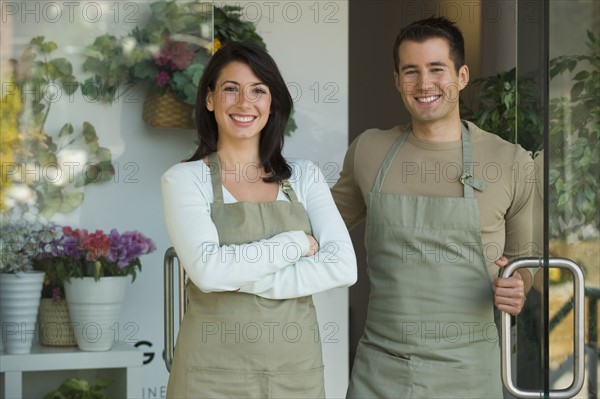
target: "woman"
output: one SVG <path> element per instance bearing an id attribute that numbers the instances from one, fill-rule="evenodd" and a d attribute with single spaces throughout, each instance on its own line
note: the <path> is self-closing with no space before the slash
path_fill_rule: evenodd
<path id="1" fill-rule="evenodd" d="M 188 308 L 179 331 L 166 397 L 324 398 L 323 367 L 316 315 L 311 295 L 331 288 L 349 286 L 356 281 L 356 260 L 348 233 L 332 199 L 329 189 L 318 167 L 306 160 L 286 161 L 281 154 L 285 127 L 292 108 L 291 96 L 273 59 L 261 48 L 253 44 L 229 43 L 216 52 L 205 69 L 198 90 L 196 115 L 201 145 L 189 161 L 174 166 L 161 178 L 165 220 L 170 237 L 189 278 L 186 288 L 189 300 Z"/>

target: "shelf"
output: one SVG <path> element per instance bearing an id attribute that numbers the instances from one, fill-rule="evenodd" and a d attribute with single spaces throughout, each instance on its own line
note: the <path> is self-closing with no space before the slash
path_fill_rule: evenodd
<path id="1" fill-rule="evenodd" d="M 0 372 L 17 371 L 39 371 L 65 369 L 65 364 L 70 369 L 122 368 L 123 367 L 138 367 L 142 365 L 143 361 L 143 352 L 129 345 L 121 343 L 116 343 L 110 351 L 98 352 L 84 352 L 79 350 L 76 346 L 70 347 L 56 347 L 44 346 L 37 344 L 33 344 L 31 353 L 27 354 L 13 355 L 2 353 L 2 360 L 0 363 Z"/>
<path id="2" fill-rule="evenodd" d="M 122 343 L 116 343 L 110 351 L 98 352 L 87 352 L 81 351 L 76 347 L 50 347 L 34 343 L 31 352 L 27 354 L 14 355 L 2 353 L 0 364 L 0 372 L 3 376 L 2 385 L 3 398 L 13 398 L 34 397 L 41 392 L 46 392 L 57 387 L 56 383 L 70 377 L 78 377 L 86 370 L 100 370 L 94 378 L 101 378 L 105 374 L 116 380 L 113 389 L 113 394 L 122 397 L 140 397 L 142 393 L 142 376 L 143 352 L 132 346 Z M 53 384 L 48 387 L 44 387 L 43 380 Z"/>

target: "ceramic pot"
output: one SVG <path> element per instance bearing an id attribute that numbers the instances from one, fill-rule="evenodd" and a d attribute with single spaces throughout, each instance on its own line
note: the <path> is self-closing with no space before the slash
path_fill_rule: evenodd
<path id="1" fill-rule="evenodd" d="M 121 329 L 118 324 L 122 305 L 125 298 L 126 290 L 131 278 L 127 276 L 112 276 L 110 277 L 102 277 L 96 281 L 93 277 L 73 278 L 64 284 L 65 293 L 77 346 L 83 351 L 109 351 L 115 342 L 119 342 L 119 333 Z"/>
<path id="2" fill-rule="evenodd" d="M 36 323 L 45 273 L 36 271 L 11 274 L 7 273 L 0 274 L 0 313 L 3 351 L 8 354 L 23 354 L 30 353 L 33 341 L 38 339 L 38 332 L 36 328 Z"/>

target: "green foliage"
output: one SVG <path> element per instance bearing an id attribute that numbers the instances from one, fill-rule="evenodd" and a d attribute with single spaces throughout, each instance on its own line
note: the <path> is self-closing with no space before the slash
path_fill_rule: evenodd
<path id="1" fill-rule="evenodd" d="M 108 399 L 107 395 L 104 393 L 107 387 L 111 385 L 112 381 L 104 379 L 100 379 L 94 382 L 90 385 L 87 380 L 72 378 L 64 381 L 58 389 L 50 392 L 44 396 L 44 399 Z"/>
<path id="2" fill-rule="evenodd" d="M 83 70 L 94 72 L 94 76 L 89 78 L 81 84 L 81 88 L 82 92 L 86 97 L 91 98 L 104 102 L 112 102 L 117 97 L 120 84 L 126 84 L 131 83 L 130 70 L 133 64 L 137 59 L 142 57 L 139 53 L 139 49 L 132 49 L 129 54 L 124 50 L 125 44 L 123 41 L 109 34 L 105 34 L 96 38 L 94 42 L 87 49 L 87 56 L 83 64 Z"/>
<path id="3" fill-rule="evenodd" d="M 157 90 L 162 94 L 169 87 L 179 100 L 191 105 L 195 105 L 196 99 L 196 91 L 204 66 L 210 57 L 209 48 L 210 41 L 203 37 L 202 29 L 208 30 L 208 25 L 211 21 L 211 7 L 196 1 L 188 2 L 165 1 L 159 0 L 150 5 L 152 12 L 150 18 L 144 27 L 134 29 L 131 34 L 135 38 L 136 46 L 146 50 L 146 54 L 135 64 L 131 71 L 135 81 L 145 81 L 153 90 Z M 187 51 L 191 60 L 189 65 L 180 70 L 173 71 L 169 84 L 160 88 L 156 86 L 156 76 L 162 70 L 153 59 L 165 45 L 167 40 L 187 44 Z"/>
<path id="4" fill-rule="evenodd" d="M 151 16 L 144 26 L 135 28 L 126 36 L 120 38 L 107 34 L 98 37 L 86 48 L 86 58 L 83 65 L 84 71 L 94 73 L 93 77 L 89 78 L 82 87 L 85 93 L 104 102 L 112 103 L 125 91 L 125 86 L 141 83 L 162 94 L 169 88 L 179 100 L 192 105 L 196 103 L 196 90 L 204 66 L 210 56 L 207 47 L 211 42 L 203 37 L 203 29 L 207 29 L 212 21 L 210 14 L 210 7 L 198 1 L 182 2 L 158 0 L 150 4 Z M 155 60 L 169 40 L 185 44 L 191 64 L 180 70 L 172 71 L 168 68 L 162 68 Z M 162 70 L 173 72 L 168 84 L 160 87 L 156 84 L 157 76 Z"/>
<path id="5" fill-rule="evenodd" d="M 550 155 L 549 186 L 549 202 L 553 210 L 550 220 L 550 235 L 556 238 L 579 232 L 587 226 L 598 232 L 600 225 L 598 211 L 599 195 L 600 156 L 600 40 L 591 32 L 587 32 L 589 54 L 570 56 L 563 56 L 550 60 L 550 79 L 570 78 L 571 89 L 568 97 L 550 99 L 549 141 Z M 485 130 L 495 133 L 511 142 L 517 142 L 530 151 L 541 150 L 543 128 L 542 109 L 536 100 L 536 94 L 539 90 L 534 77 L 517 77 L 514 69 L 496 75 L 475 80 L 474 84 L 482 86 L 477 97 L 479 108 L 475 111 L 462 104 L 464 118 L 472 120 Z"/>
<path id="6" fill-rule="evenodd" d="M 214 25 L 215 35 L 224 45 L 228 41 L 251 42 L 255 43 L 266 49 L 266 45 L 263 40 L 257 32 L 255 26 L 251 22 L 242 20 L 243 8 L 238 5 L 225 5 L 221 8 L 217 7 L 214 8 Z"/>
<path id="7" fill-rule="evenodd" d="M 473 85 L 479 88 L 476 98 L 478 102 L 478 109 L 476 113 L 466 105 L 461 105 L 464 119 L 471 120 L 483 129 L 496 134 L 509 142 L 518 143 L 526 149 L 534 152 L 542 148 L 543 132 L 542 109 L 535 95 L 538 86 L 533 78 L 516 77 L 516 68 L 509 70 L 490 77 L 480 78 L 473 81 Z"/>
<path id="8" fill-rule="evenodd" d="M 550 77 L 554 79 L 564 75 L 570 77 L 572 85 L 569 97 L 553 98 L 550 102 L 550 173 L 549 177 L 550 191 L 550 203 L 555 205 L 560 212 L 557 217 L 550 218 L 551 236 L 558 237 L 574 232 L 586 226 L 591 226 L 598 230 L 600 223 L 600 218 L 598 213 L 600 164 L 600 40 L 588 31 L 588 42 L 589 54 L 572 56 L 561 56 L 550 61 Z"/>
<path id="9" fill-rule="evenodd" d="M 114 174 L 110 151 L 106 148 L 100 147 L 98 137 L 94 128 L 90 123 L 84 122 L 82 132 L 76 133 L 70 122 L 64 125 L 58 136 L 62 145 L 58 147 L 48 135 L 44 146 L 36 146 L 33 157 L 39 165 L 59 165 L 57 155 L 59 151 L 70 146 L 76 145 L 80 148 L 85 148 L 88 156 L 86 168 L 80 173 L 70 173 L 66 168 L 60 172 L 68 174 L 65 184 L 57 184 L 53 179 L 39 178 L 34 187 L 37 197 L 37 203 L 41 216 L 49 218 L 56 213 L 70 213 L 79 207 L 84 199 L 84 194 L 79 188 L 89 184 L 110 181 Z"/>
<path id="10" fill-rule="evenodd" d="M 29 111 L 26 118 L 21 118 L 19 126 L 19 145 L 14 155 L 14 172 L 12 176 L 15 186 L 24 185 L 35 194 L 39 216 L 48 219 L 57 213 L 70 213 L 82 204 L 84 195 L 80 188 L 88 184 L 108 181 L 114 174 L 111 151 L 101 146 L 94 128 L 90 123 L 84 122 L 81 131 L 76 132 L 71 123 L 66 123 L 54 136 L 45 132 L 45 126 L 52 104 L 58 101 L 61 95 L 73 95 L 80 85 L 73 74 L 73 67 L 66 58 L 51 58 L 53 52 L 59 48 L 53 41 L 45 41 L 44 37 L 40 36 L 32 39 L 19 60 L 14 62 L 14 82 L 27 95 L 23 95 L 24 109 Z M 81 173 L 74 173 L 73 164 L 65 165 L 60 158 L 61 152 L 68 150 L 84 151 L 86 156 L 86 164 Z M 35 168 L 35 177 L 27 179 L 22 177 L 30 174 Z"/>
<path id="11" fill-rule="evenodd" d="M 78 89 L 78 81 L 72 73 L 73 69 L 71 63 L 65 58 L 49 58 L 51 54 L 58 49 L 57 43 L 50 41 L 46 42 L 43 36 L 33 38 L 25 49 L 19 60 L 15 62 L 15 83 L 21 88 L 23 92 L 28 94 L 25 98 L 29 102 L 33 114 L 29 125 L 42 130 L 51 107 L 52 103 L 57 101 L 59 96 L 63 94 L 71 95 Z"/>

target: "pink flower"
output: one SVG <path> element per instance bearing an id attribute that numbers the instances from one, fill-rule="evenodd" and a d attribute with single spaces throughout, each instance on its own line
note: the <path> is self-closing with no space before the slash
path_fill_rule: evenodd
<path id="1" fill-rule="evenodd" d="M 167 38 L 164 43 L 159 53 L 153 57 L 154 63 L 162 69 L 166 69 L 171 72 L 184 70 L 192 64 L 193 55 L 192 50 L 188 44 L 184 42 L 177 42 L 173 41 L 169 38 Z M 155 83 L 159 84 L 158 75 Z"/>
<path id="2" fill-rule="evenodd" d="M 172 42 L 171 47 L 171 52 L 170 56 L 171 64 L 171 70 L 183 70 L 190 66 L 192 62 L 192 56 L 190 47 L 186 43 L 180 42 Z"/>
<path id="3" fill-rule="evenodd" d="M 161 88 L 167 84 L 169 83 L 170 79 L 168 73 L 164 71 L 162 71 L 158 73 L 156 77 L 155 82 L 159 88 Z"/>

